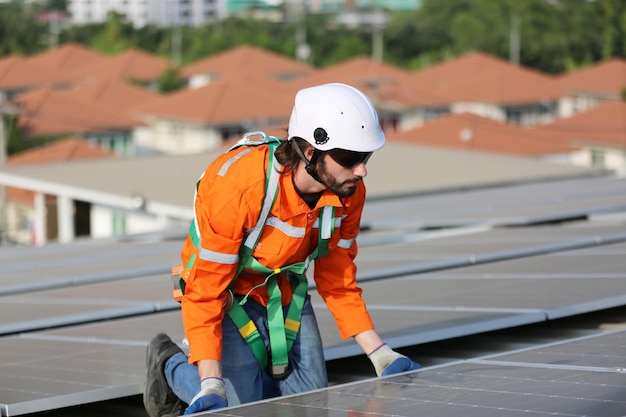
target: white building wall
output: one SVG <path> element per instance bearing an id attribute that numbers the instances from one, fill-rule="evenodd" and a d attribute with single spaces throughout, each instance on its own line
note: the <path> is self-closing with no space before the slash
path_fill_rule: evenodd
<path id="1" fill-rule="evenodd" d="M 506 122 L 506 112 L 500 107 L 496 105 L 488 103 L 468 102 L 459 102 L 453 103 L 450 107 L 451 113 L 471 113 L 483 117 L 503 122 Z"/>
<path id="2" fill-rule="evenodd" d="M 129 213 L 115 212 L 111 209 L 107 207 L 93 205 L 91 209 L 90 217 L 91 221 L 91 238 L 106 238 L 124 235 L 147 233 L 156 232 L 166 229 L 168 225 L 168 219 L 137 213 Z M 124 224 L 124 230 L 115 230 L 114 223 L 116 221 L 115 217 L 121 216 Z"/>
<path id="3" fill-rule="evenodd" d="M 100 238 L 111 237 L 113 233 L 113 214 L 110 209 L 98 206 L 92 205 L 90 212 L 91 238 Z"/>
<path id="4" fill-rule="evenodd" d="M 597 106 L 599 102 L 598 99 L 588 96 L 581 95 L 583 96 L 569 96 L 561 98 L 558 103 L 558 109 L 557 116 L 560 118 L 565 118 L 570 117 L 576 114 L 593 108 Z"/>
<path id="5" fill-rule="evenodd" d="M 157 232 L 166 229 L 168 225 L 168 221 L 164 218 L 159 218 L 150 216 L 144 216 L 129 214 L 126 218 L 126 234 L 139 234 L 144 233 Z"/>
<path id="6" fill-rule="evenodd" d="M 617 148 L 601 148 L 597 146 L 593 148 L 584 148 L 577 152 L 571 154 L 570 163 L 577 166 L 603 168 L 611 170 L 618 176 L 626 176 L 626 150 Z M 603 153 L 603 162 L 602 166 L 598 166 L 594 161 L 593 153 L 599 151 Z"/>
<path id="7" fill-rule="evenodd" d="M 178 122 L 173 122 L 162 119 L 152 119 L 148 127 L 140 128 L 135 131 L 135 144 L 140 153 L 144 153 L 148 150 L 158 153 L 175 154 L 186 154 L 208 151 L 218 148 L 222 143 L 222 136 L 220 132 L 213 128 L 196 124 L 189 124 Z"/>
<path id="8" fill-rule="evenodd" d="M 115 11 L 125 16 L 137 29 L 151 23 L 162 26 L 171 26 L 175 24 L 199 26 L 210 22 L 217 16 L 226 17 L 225 13 L 221 15 L 220 10 L 226 11 L 226 0 L 101 0 L 68 0 L 67 7 L 71 17 L 71 21 L 76 24 L 99 23 L 105 21 L 110 11 Z"/>
<path id="9" fill-rule="evenodd" d="M 189 89 L 195 89 L 200 88 L 207 85 L 211 82 L 212 82 L 212 78 L 210 75 L 206 74 L 197 74 L 191 76 L 188 81 L 188 85 Z"/>
<path id="10" fill-rule="evenodd" d="M 425 123 L 424 110 L 422 109 L 414 109 L 402 113 L 400 118 L 398 122 L 397 131 L 404 131 L 409 130 L 420 127 Z"/>
<path id="11" fill-rule="evenodd" d="M 617 175 L 622 177 L 626 175 L 626 149 L 605 149 L 605 167 L 614 171 Z"/>

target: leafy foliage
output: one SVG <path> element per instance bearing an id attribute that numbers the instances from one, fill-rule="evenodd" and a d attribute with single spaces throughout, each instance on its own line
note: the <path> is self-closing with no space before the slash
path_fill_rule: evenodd
<path id="1" fill-rule="evenodd" d="M 626 57 L 626 0 L 422 0 L 420 8 L 414 11 L 388 12 L 388 21 L 384 29 L 384 61 L 410 69 L 419 68 L 471 50 L 478 50 L 507 59 L 517 50 L 512 48 L 511 35 L 518 34 L 520 64 L 549 73 L 557 73 L 578 68 L 608 57 Z M 204 26 L 180 28 L 180 48 L 181 66 L 245 43 L 254 45 L 295 58 L 297 32 L 301 22 L 292 18 L 279 22 L 243 17 L 231 17 Z M 137 29 L 116 13 L 111 13 L 105 23 L 79 26 L 67 25 L 60 35 L 59 42 L 72 41 L 83 43 L 96 50 L 111 54 L 135 47 L 169 58 L 179 51 L 173 45 L 175 29 L 150 25 Z M 312 52 L 309 62 L 320 68 L 357 55 L 370 55 L 372 51 L 372 33 L 369 27 L 347 27 L 336 23 L 336 16 L 315 14 L 305 17 L 306 39 Z M 30 5 L 14 0 L 8 3 L 0 3 L 0 57 L 12 54 L 30 54 L 45 50 L 49 27 L 36 19 L 44 6 Z M 63 0 L 48 0 L 47 8 L 63 9 L 67 2 Z"/>
<path id="2" fill-rule="evenodd" d="M 179 75 L 177 69 L 173 68 L 167 68 L 161 75 L 157 81 L 158 87 L 158 91 L 162 93 L 166 93 L 174 91 L 179 89 L 185 86 L 185 81 Z"/>

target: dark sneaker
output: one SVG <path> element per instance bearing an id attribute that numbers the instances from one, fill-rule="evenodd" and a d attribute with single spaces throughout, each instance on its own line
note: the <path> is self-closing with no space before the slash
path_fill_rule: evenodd
<path id="1" fill-rule="evenodd" d="M 143 398 L 144 406 L 150 417 L 173 417 L 182 415 L 187 405 L 175 395 L 168 385 L 165 377 L 164 370 L 167 360 L 175 354 L 183 351 L 165 334 L 160 334 L 153 338 L 148 346 L 146 357 L 147 376 Z"/>

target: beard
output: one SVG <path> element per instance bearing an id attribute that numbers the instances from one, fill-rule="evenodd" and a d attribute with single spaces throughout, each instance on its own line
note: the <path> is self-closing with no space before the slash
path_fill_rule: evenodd
<path id="1" fill-rule="evenodd" d="M 356 191 L 357 186 L 362 177 L 358 176 L 354 177 L 342 182 L 337 181 L 337 179 L 328 172 L 325 159 L 321 157 L 317 164 L 317 174 L 322 183 L 332 192 L 341 198 L 346 198 L 352 196 Z"/>

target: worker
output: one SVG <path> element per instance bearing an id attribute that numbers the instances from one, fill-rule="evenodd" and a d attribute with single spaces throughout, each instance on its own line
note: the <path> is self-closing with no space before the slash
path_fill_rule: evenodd
<path id="1" fill-rule="evenodd" d="M 194 200 L 194 218 L 182 250 L 183 271 L 181 308 L 184 331 L 189 347 L 188 355 L 165 334 L 159 334 L 149 344 L 146 357 L 147 373 L 144 404 L 150 417 L 177 416 L 326 387 L 328 383 L 321 337 L 307 290 L 306 268 L 312 263 L 317 291 L 324 300 L 344 339 L 352 337 L 369 358 L 377 375 L 382 376 L 418 369 L 420 365 L 390 348 L 376 331 L 356 281 L 357 236 L 366 194 L 363 178 L 367 175 L 366 165 L 372 153 L 384 147 L 385 138 L 372 102 L 362 92 L 347 84 L 332 83 L 305 88 L 297 92 L 289 123 L 287 140 L 264 137 L 255 142 L 246 137 L 243 144 L 217 157 L 208 167 L 196 185 Z"/>

